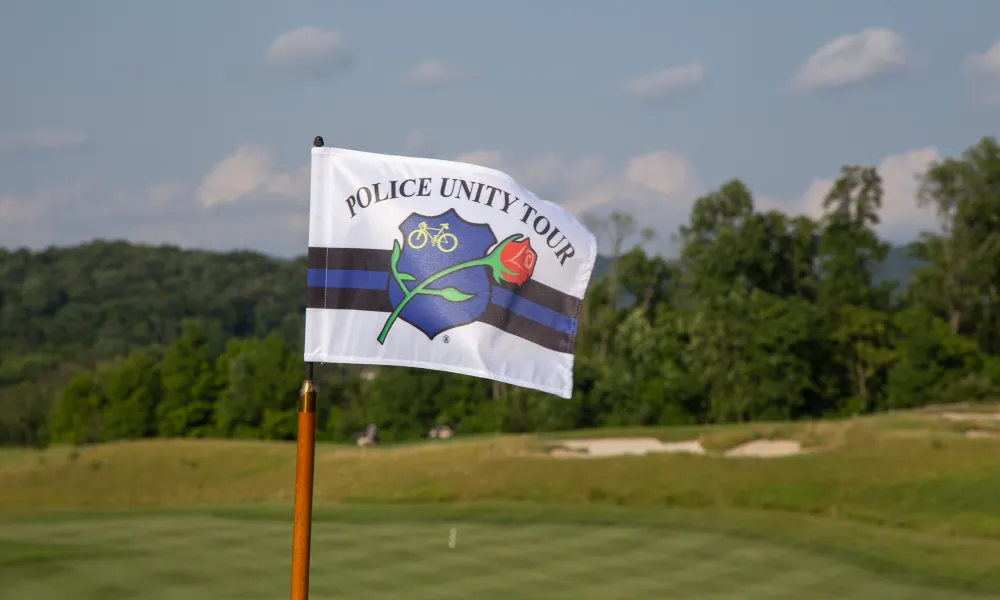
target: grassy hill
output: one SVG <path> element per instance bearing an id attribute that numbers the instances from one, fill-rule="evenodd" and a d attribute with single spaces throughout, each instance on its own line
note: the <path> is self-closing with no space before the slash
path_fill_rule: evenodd
<path id="1" fill-rule="evenodd" d="M 951 531 L 1000 536 L 1000 514 L 994 501 L 1000 476 L 991 482 L 978 476 L 1000 471 L 993 451 L 1000 449 L 1000 438 L 971 438 L 964 435 L 969 429 L 1000 434 L 1000 423 L 951 421 L 925 411 L 830 421 L 576 431 L 562 434 L 481 436 L 433 443 L 406 443 L 371 449 L 321 443 L 317 457 L 317 502 L 446 502 L 527 501 L 660 507 L 778 509 L 814 514 L 826 512 L 855 519 L 918 528 L 939 526 L 939 517 L 947 517 Z M 0 509 L 35 507 L 97 507 L 216 506 L 248 502 L 281 502 L 290 498 L 286 483 L 293 473 L 294 444 L 277 442 L 156 439 L 78 447 L 56 446 L 46 450 L 8 449 L 0 451 Z M 565 439 L 639 435 L 667 441 L 698 439 L 709 449 L 722 450 L 752 439 L 797 439 L 808 452 L 793 459 L 738 463 L 722 458 L 664 455 L 596 461 L 554 460 L 545 451 Z M 939 514 L 948 498 L 904 493 L 929 477 L 939 478 L 936 485 L 962 489 L 963 502 Z"/>
<path id="2" fill-rule="evenodd" d="M 1000 462 L 1000 423 L 946 419 L 936 412 L 922 411 L 840 421 L 584 432 L 538 436 L 498 436 L 363 449 L 321 444 L 316 459 L 317 518 L 315 551 L 317 597 L 383 597 L 438 598 L 446 581 L 455 597 L 500 598 L 666 597 L 705 598 L 980 598 L 1000 592 Z M 197 597 L 275 597 L 286 584 L 294 457 L 293 444 L 231 441 L 152 440 L 87 447 L 0 451 L 0 575 L 25 597 L 54 598 L 72 588 L 83 598 L 127 597 L 129 591 L 158 599 L 198 589 Z M 663 454 L 599 459 L 553 458 L 546 451 L 572 439 L 594 436 L 652 436 L 667 441 L 697 439 L 716 452 L 755 439 L 783 438 L 798 440 L 808 451 L 798 456 L 766 459 Z M 105 595 L 110 571 L 130 569 L 117 594 Z M 450 552 L 446 544 L 450 528 L 458 529 L 458 550 Z M 30 574 L 59 565 L 43 584 Z"/>

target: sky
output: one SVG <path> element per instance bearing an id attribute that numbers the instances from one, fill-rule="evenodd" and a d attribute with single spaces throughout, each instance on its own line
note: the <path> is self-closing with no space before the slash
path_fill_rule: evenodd
<path id="1" fill-rule="evenodd" d="M 307 247 L 308 167 L 312 139 L 322 134 L 327 146 L 473 162 L 504 170 L 532 191 L 581 215 L 623 210 L 657 231 L 660 252 L 674 253 L 671 235 L 687 220 L 693 200 L 737 176 L 752 189 L 758 208 L 817 216 L 828 187 L 843 164 L 877 165 L 886 186 L 880 233 L 900 244 L 935 226 L 934 215 L 916 204 L 917 175 L 933 161 L 955 155 L 1000 129 L 1000 3 L 993 0 L 789 0 L 469 1 L 197 0 L 145 1 L 7 0 L 0 4 L 0 248 L 66 246 L 99 238 L 217 250 L 250 249 L 278 256 L 302 255 Z"/>

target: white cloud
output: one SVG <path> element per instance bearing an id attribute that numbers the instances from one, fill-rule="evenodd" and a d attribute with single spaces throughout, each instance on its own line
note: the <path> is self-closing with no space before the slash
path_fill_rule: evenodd
<path id="1" fill-rule="evenodd" d="M 603 161 L 595 157 L 584 157 L 575 161 L 567 161 L 551 153 L 524 160 L 512 160 L 499 151 L 491 150 L 477 150 L 457 156 L 454 160 L 483 166 L 503 171 L 518 181 L 518 183 L 541 198 L 565 204 L 578 195 L 580 191 L 599 185 L 607 175 Z"/>
<path id="2" fill-rule="evenodd" d="M 433 88 L 438 88 L 460 83 L 467 80 L 471 77 L 471 73 L 456 63 L 429 59 L 423 61 L 415 66 L 403 77 L 403 83 L 414 87 Z"/>
<path id="3" fill-rule="evenodd" d="M 308 229 L 309 164 L 285 172 L 275 168 L 271 153 L 261 146 L 244 145 L 217 163 L 197 187 L 168 181 L 141 188 L 125 189 L 89 179 L 42 187 L 30 193 L 0 195 L 0 239 L 3 247 L 25 246 L 35 248 L 83 243 L 98 238 L 127 240 L 138 243 L 171 243 L 186 247 L 225 250 L 245 248 L 284 256 L 299 255 L 306 249 Z"/>
<path id="4" fill-rule="evenodd" d="M 198 188 L 167 182 L 140 189 L 119 189 L 87 180 L 45 187 L 28 194 L 0 195 L 0 239 L 6 247 L 74 244 L 101 237 L 148 243 L 168 243 L 222 250 L 244 247 L 286 256 L 301 254 L 307 243 L 309 165 L 286 172 L 275 170 L 270 152 L 259 146 L 242 146 L 214 166 Z M 646 247 L 673 255 L 670 238 L 689 219 L 692 202 L 705 190 L 691 159 L 670 150 L 651 151 L 614 165 L 591 155 L 570 160 L 550 153 L 519 160 L 495 150 L 477 150 L 454 159 L 503 170 L 540 197 L 561 204 L 576 215 L 605 215 L 613 209 L 633 214 L 642 226 L 652 227 L 659 235 L 656 245 Z M 935 147 L 925 147 L 886 156 L 877 165 L 885 189 L 880 234 L 895 242 L 910 242 L 918 231 L 937 228 L 932 208 L 918 209 L 915 198 L 919 183 L 915 177 L 941 156 Z M 777 209 L 790 214 L 822 215 L 822 200 L 835 179 L 828 177 L 815 179 L 802 195 L 791 201 L 757 195 L 758 210 Z M 294 200 L 276 202 L 267 195 Z"/>
<path id="5" fill-rule="evenodd" d="M 144 188 L 121 189 L 93 180 L 79 180 L 61 184 L 46 186 L 29 193 L 0 195 L 0 247 L 27 247 L 38 249 L 52 245 L 63 246 L 85 243 L 98 238 L 130 241 L 136 243 L 156 244 L 169 243 L 185 247 L 217 250 L 248 249 L 285 256 L 302 255 L 307 244 L 308 207 L 303 203 L 275 203 L 256 198 L 210 211 L 203 210 L 191 187 L 174 182 L 164 182 Z"/>
<path id="6" fill-rule="evenodd" d="M 163 227 L 168 223 L 180 233 L 192 215 L 185 211 L 185 187 L 175 183 L 162 183 L 146 188 L 129 190 L 111 187 L 93 179 L 81 179 L 75 181 L 44 186 L 29 193 L 0 196 L 0 236 L 4 246 L 37 248 L 53 245 L 62 246 L 86 242 L 96 238 L 150 241 L 135 235 L 144 228 L 152 225 Z M 194 202 L 188 201 L 187 208 L 196 208 Z M 180 214 L 182 222 L 176 222 Z"/>
<path id="7" fill-rule="evenodd" d="M 880 215 L 879 235 L 898 243 L 913 241 L 920 231 L 938 230 L 938 223 L 932 207 L 919 207 L 917 203 L 919 184 L 918 178 L 933 162 L 941 160 L 940 152 L 934 147 L 925 147 L 883 157 L 876 167 L 883 183 L 883 204 Z M 761 197 L 758 202 L 759 210 L 776 209 L 792 214 L 804 214 L 818 220 L 823 214 L 823 201 L 835 181 L 834 177 L 816 178 L 810 185 L 801 198 L 794 202 L 783 202 L 772 197 Z"/>
<path id="8" fill-rule="evenodd" d="M 165 182 L 137 190 L 117 189 L 93 179 L 81 179 L 71 182 L 44 186 L 26 194 L 11 194 L 0 197 L 0 226 L 27 226 L 53 220 L 67 219 L 77 224 L 89 221 L 101 221 L 118 218 L 156 218 L 175 213 L 188 191 L 185 187 L 175 182 Z"/>
<path id="9" fill-rule="evenodd" d="M 312 26 L 308 26 L 288 31 L 276 37 L 270 44 L 267 51 L 267 61 L 272 64 L 316 75 L 328 75 L 349 65 L 353 58 L 339 31 Z"/>
<path id="10" fill-rule="evenodd" d="M 660 102 L 669 100 L 699 87 L 703 84 L 705 76 L 705 69 L 699 62 L 666 69 L 632 79 L 626 82 L 623 87 L 625 94 L 633 99 L 646 102 Z"/>
<path id="11" fill-rule="evenodd" d="M 801 91 L 840 88 L 879 78 L 906 69 L 910 64 L 902 36 L 890 29 L 884 28 L 870 28 L 857 33 L 840 36 L 819 49 L 807 60 L 793 79 L 792 88 Z"/>
<path id="12" fill-rule="evenodd" d="M 507 162 L 502 152 L 494 150 L 476 150 L 458 155 L 454 160 L 461 162 L 478 165 L 506 172 L 517 179 L 515 174 L 509 171 L 514 166 Z"/>
<path id="13" fill-rule="evenodd" d="M 592 210 L 610 209 L 618 202 L 656 202 L 665 198 L 693 200 L 703 189 L 693 162 L 683 156 L 666 150 L 652 152 L 630 159 L 622 169 L 612 169 L 600 158 L 589 156 L 573 161 L 567 161 L 551 153 L 520 161 L 511 160 L 496 150 L 479 150 L 459 155 L 455 160 L 497 169 L 511 175 L 522 185 L 542 198 L 563 204 L 570 211 L 580 215 Z"/>
<path id="14" fill-rule="evenodd" d="M 73 130 L 38 130 L 29 132 L 0 136 L 0 152 L 5 152 L 27 150 L 48 150 L 69 149 L 81 146 L 88 141 L 88 137 L 84 132 Z"/>
<path id="15" fill-rule="evenodd" d="M 677 195 L 690 195 L 700 193 L 701 186 L 694 164 L 688 159 L 678 154 L 668 151 L 658 151 L 633 158 L 629 163 L 626 172 L 628 181 L 642 186 L 649 190 L 668 196 Z"/>
<path id="16" fill-rule="evenodd" d="M 184 186 L 174 182 L 169 182 L 155 185 L 148 188 L 145 194 L 149 204 L 152 208 L 163 209 L 172 206 L 187 192 Z"/>
<path id="17" fill-rule="evenodd" d="M 292 172 L 283 173 L 274 171 L 270 154 L 265 148 L 255 145 L 244 145 L 216 164 L 202 182 L 197 191 L 197 200 L 206 207 L 232 203 L 244 198 L 256 195 L 268 195 L 299 199 L 308 199 L 310 179 L 309 166 L 303 166 Z"/>
<path id="18" fill-rule="evenodd" d="M 997 41 L 981 54 L 972 53 L 966 59 L 966 67 L 973 73 L 986 77 L 1000 79 L 1000 41 Z"/>
<path id="19" fill-rule="evenodd" d="M 21 226 L 37 221 L 67 200 L 87 194 L 95 187 L 93 181 L 79 181 L 67 184 L 45 186 L 27 194 L 21 195 L 10 194 L 0 197 L 0 226 L 5 227 Z"/>
<path id="20" fill-rule="evenodd" d="M 997 41 L 983 52 L 970 54 L 965 60 L 965 67 L 976 79 L 981 88 L 980 93 L 983 104 L 993 107 L 1000 107 L 1000 41 Z"/>
<path id="21" fill-rule="evenodd" d="M 604 216 L 614 210 L 630 213 L 645 226 L 655 229 L 662 242 L 667 242 L 680 225 L 687 221 L 693 201 L 704 191 L 693 163 L 685 157 L 671 151 L 661 150 L 634 157 L 618 168 L 609 167 L 601 158 L 585 157 L 570 162 L 550 153 L 522 161 L 512 160 L 496 150 L 480 150 L 457 156 L 456 160 L 498 169 L 512 176 L 522 185 L 540 197 L 560 204 L 579 217 L 586 215 Z M 660 250 L 668 250 L 664 244 Z"/>

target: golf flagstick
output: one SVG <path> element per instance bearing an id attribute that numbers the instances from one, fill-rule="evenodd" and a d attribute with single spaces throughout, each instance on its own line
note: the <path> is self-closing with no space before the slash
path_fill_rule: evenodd
<path id="1" fill-rule="evenodd" d="M 597 241 L 593 234 L 564 207 L 537 197 L 508 174 L 469 163 L 325 147 L 319 136 L 311 149 L 309 227 L 304 353 L 306 372 L 299 410 L 291 600 L 307 600 L 314 469 L 316 392 L 312 378 L 312 363 L 326 363 L 420 368 L 490 379 L 571 399 L 573 395 L 573 362 L 582 304 L 597 259 Z"/>
<path id="2" fill-rule="evenodd" d="M 305 378 L 301 387 L 298 411 L 296 465 L 294 500 L 293 539 L 290 600 L 308 600 L 314 469 L 315 447 L 316 389 L 313 382 L 313 362 L 305 362 Z M 322 137 L 317 136 L 314 140 L 313 147 L 322 147 L 324 142 Z"/>

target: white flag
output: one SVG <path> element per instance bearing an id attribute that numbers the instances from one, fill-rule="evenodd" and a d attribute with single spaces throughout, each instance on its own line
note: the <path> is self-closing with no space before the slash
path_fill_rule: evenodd
<path id="1" fill-rule="evenodd" d="M 596 240 L 586 227 L 559 206 L 538 198 L 505 173 L 467 163 L 377 154 L 323 147 L 312 150 L 307 302 L 304 357 L 306 361 L 419 367 L 476 376 L 539 390 L 569 398 L 572 392 L 572 367 L 582 301 L 596 258 Z"/>

